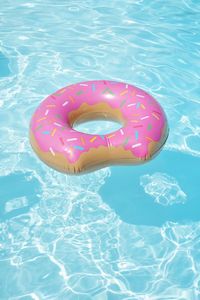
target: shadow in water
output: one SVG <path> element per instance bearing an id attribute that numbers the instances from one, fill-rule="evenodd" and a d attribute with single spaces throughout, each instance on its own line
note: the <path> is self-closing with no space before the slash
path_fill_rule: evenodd
<path id="1" fill-rule="evenodd" d="M 38 180 L 34 177 L 33 177 L 31 172 L 21 173 L 23 172 L 17 172 L 6 176 L 0 176 L 0 221 L 4 221 L 5 220 L 19 215 L 20 214 L 27 213 L 32 205 L 39 201 L 40 184 Z"/>
<path id="2" fill-rule="evenodd" d="M 100 193 L 103 199 L 111 208 L 115 210 L 122 220 L 128 223 L 139 225 L 160 226 L 168 221 L 179 223 L 186 223 L 200 220 L 200 199 L 199 195 L 200 177 L 200 160 L 199 158 L 177 152 L 163 151 L 153 160 L 143 165 L 137 166 L 117 166 L 111 168 L 111 175 L 102 187 Z M 175 203 L 172 205 L 165 206 L 155 202 L 155 199 L 144 191 L 144 186 L 141 186 L 141 177 L 147 174 L 151 175 L 158 172 L 166 174 L 171 177 L 175 178 L 182 191 L 188 196 L 184 204 L 180 203 Z M 159 185 L 154 187 L 159 190 Z"/>
<path id="3" fill-rule="evenodd" d="M 11 72 L 10 73 L 9 65 L 9 61 L 7 57 L 1 52 L 0 53 L 0 77 L 5 77 L 9 76 Z"/>

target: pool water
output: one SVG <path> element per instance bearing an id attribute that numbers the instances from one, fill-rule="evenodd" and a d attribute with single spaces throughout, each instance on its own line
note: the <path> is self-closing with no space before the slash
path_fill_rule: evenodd
<path id="1" fill-rule="evenodd" d="M 1 5 L 0 16 L 0 133 L 1 137 L 0 150 L 0 299 L 23 300 L 39 299 L 80 300 L 200 300 L 200 294 L 200 147 L 199 106 L 200 84 L 200 2 L 193 0 L 160 0 L 112 1 L 76 0 L 66 1 L 38 0 L 30 1 L 20 0 L 16 3 L 8 0 Z M 153 95 L 163 107 L 168 117 L 170 134 L 163 151 L 152 161 L 141 166 L 118 166 L 105 168 L 82 176 L 72 176 L 61 174 L 49 168 L 37 159 L 30 146 L 28 138 L 29 121 L 35 109 L 47 95 L 66 85 L 91 79 L 105 79 L 125 82 L 138 86 Z M 96 121 L 79 125 L 82 131 L 96 133 L 113 130 L 120 125 L 109 122 L 103 125 Z"/>

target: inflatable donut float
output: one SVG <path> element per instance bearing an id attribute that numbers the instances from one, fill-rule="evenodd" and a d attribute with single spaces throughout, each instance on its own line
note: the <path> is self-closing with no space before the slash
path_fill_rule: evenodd
<path id="1" fill-rule="evenodd" d="M 163 110 L 157 101 L 147 93 L 139 88 L 125 83 L 100 80 L 77 83 L 63 88 L 49 96 L 42 102 L 36 110 L 31 120 L 30 127 L 30 141 L 33 149 L 41 160 L 49 166 L 61 172 L 73 174 L 90 171 L 114 164 L 140 164 L 149 160 L 159 152 L 167 139 L 168 133 L 167 119 Z M 96 119 L 103 119 L 114 120 L 121 123 L 122 127 L 118 130 L 104 135 L 95 135 L 78 132 L 73 128 L 73 124 Z"/>

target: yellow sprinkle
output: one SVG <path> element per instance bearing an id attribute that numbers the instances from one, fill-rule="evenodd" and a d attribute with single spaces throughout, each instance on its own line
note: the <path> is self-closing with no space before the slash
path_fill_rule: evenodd
<path id="1" fill-rule="evenodd" d="M 154 113 L 151 114 L 155 117 L 155 118 L 159 120 L 159 117 Z"/>
<path id="2" fill-rule="evenodd" d="M 84 146 L 85 142 L 85 141 L 83 137 L 81 137 L 81 141 Z"/>
<path id="3" fill-rule="evenodd" d="M 141 104 L 142 109 L 146 109 L 145 105 L 143 104 Z"/>
<path id="4" fill-rule="evenodd" d="M 124 90 L 124 91 L 120 93 L 120 96 L 122 96 L 126 94 L 127 92 L 128 94 L 128 90 Z"/>
<path id="5" fill-rule="evenodd" d="M 131 96 L 136 96 L 134 95 L 136 94 L 134 90 L 131 94 Z"/>
<path id="6" fill-rule="evenodd" d="M 63 89 L 56 93 L 60 94 L 64 93 L 66 89 L 65 88 Z"/>
<path id="7" fill-rule="evenodd" d="M 41 121 L 46 119 L 46 117 L 45 117 L 38 119 L 37 122 Z"/>
<path id="8" fill-rule="evenodd" d="M 51 136 L 54 136 L 57 129 L 55 128 L 54 128 L 51 134 Z"/>
<path id="9" fill-rule="evenodd" d="M 131 122 L 138 123 L 140 121 L 136 120 L 131 120 Z"/>
<path id="10" fill-rule="evenodd" d="M 92 138 L 91 137 L 90 142 L 94 142 L 95 141 L 97 137 L 96 136 Z"/>
<path id="11" fill-rule="evenodd" d="M 45 106 L 49 107 L 56 107 L 56 105 L 54 104 L 50 104 Z"/>
<path id="12" fill-rule="evenodd" d="M 69 147 L 69 152 L 70 158 L 73 154 L 73 148 L 71 147 Z"/>
<path id="13" fill-rule="evenodd" d="M 69 96 L 69 100 L 70 99 L 72 103 L 76 101 L 75 100 L 72 96 Z"/>
<path id="14" fill-rule="evenodd" d="M 155 141 L 151 138 L 146 136 L 146 140 L 147 139 L 151 141 Z"/>
<path id="15" fill-rule="evenodd" d="M 114 134 L 107 136 L 107 138 L 111 138 L 115 136 L 115 134 Z"/>

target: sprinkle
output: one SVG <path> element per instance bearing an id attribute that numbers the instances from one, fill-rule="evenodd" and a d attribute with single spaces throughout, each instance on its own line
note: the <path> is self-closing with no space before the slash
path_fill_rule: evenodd
<path id="1" fill-rule="evenodd" d="M 67 88 L 64 88 L 59 91 L 57 92 L 60 94 L 64 93 L 66 89 Z"/>
<path id="2" fill-rule="evenodd" d="M 106 81 L 104 79 L 103 83 L 106 84 Z"/>
<path id="3" fill-rule="evenodd" d="M 120 108 L 123 107 L 123 106 L 126 102 L 126 98 L 124 101 L 123 99 L 120 105 Z"/>
<path id="4" fill-rule="evenodd" d="M 73 148 L 71 147 L 67 147 L 65 148 L 64 149 L 65 153 L 66 151 L 71 157 L 73 153 Z"/>
<path id="5" fill-rule="evenodd" d="M 110 94 L 115 95 L 112 91 L 111 89 L 107 88 L 102 92 L 102 94 L 109 93 Z"/>
<path id="6" fill-rule="evenodd" d="M 80 84 L 80 86 L 88 86 L 88 84 L 82 84 L 84 83 Z"/>
<path id="7" fill-rule="evenodd" d="M 47 116 L 49 112 L 48 108 L 45 113 L 45 116 Z"/>
<path id="8" fill-rule="evenodd" d="M 133 126 L 135 128 L 139 128 L 144 126 L 142 125 L 137 125 Z"/>
<path id="9" fill-rule="evenodd" d="M 70 101 L 73 103 L 75 102 L 75 99 L 71 96 L 69 96 Z"/>
<path id="10" fill-rule="evenodd" d="M 144 95 L 138 94 L 135 95 L 142 98 L 144 98 Z"/>
<path id="11" fill-rule="evenodd" d="M 80 150 L 84 150 L 84 147 L 77 145 L 76 145 L 72 147 L 75 147 L 73 148 Z"/>
<path id="12" fill-rule="evenodd" d="M 62 125 L 56 122 L 54 122 L 54 126 L 55 125 L 59 127 L 62 127 Z"/>
<path id="13" fill-rule="evenodd" d="M 147 130 L 151 130 L 152 129 L 152 125 L 150 124 L 148 124 Z"/>
<path id="14" fill-rule="evenodd" d="M 36 126 L 36 131 L 37 131 L 42 127 L 41 123 L 37 128 Z"/>
<path id="15" fill-rule="evenodd" d="M 145 116 L 140 119 L 143 120 L 149 118 L 149 116 Z"/>
<path id="16" fill-rule="evenodd" d="M 136 120 L 131 120 L 131 122 L 138 123 L 140 121 Z"/>
<path id="17" fill-rule="evenodd" d="M 137 110 L 140 106 L 140 102 L 137 102 L 136 107 Z"/>
<path id="18" fill-rule="evenodd" d="M 126 106 L 129 107 L 136 105 L 136 103 L 133 103 L 128 105 Z"/>
<path id="19" fill-rule="evenodd" d="M 142 145 L 143 144 L 140 143 L 132 145 L 132 148 L 134 148 L 138 147 Z"/>
<path id="20" fill-rule="evenodd" d="M 137 141 L 139 137 L 139 132 L 137 131 L 135 131 L 135 137 Z"/>
<path id="21" fill-rule="evenodd" d="M 48 134 L 46 135 L 50 134 L 50 131 L 47 130 L 42 132 L 44 134 Z"/>
<path id="22" fill-rule="evenodd" d="M 126 86 L 126 90 L 128 88 L 128 84 L 126 84 L 125 88 Z"/>
<path id="23" fill-rule="evenodd" d="M 121 134 L 124 135 L 124 133 L 122 129 L 120 129 Z"/>
<path id="24" fill-rule="evenodd" d="M 135 96 L 135 92 L 134 90 L 131 94 L 131 96 Z"/>
<path id="25" fill-rule="evenodd" d="M 105 139 L 104 135 L 100 135 L 100 136 L 102 139 L 103 141 Z"/>
<path id="26" fill-rule="evenodd" d="M 66 88 L 62 89 L 53 94 L 53 95 L 58 96 L 59 96 L 64 93 L 66 89 L 64 89 Z"/>
<path id="27" fill-rule="evenodd" d="M 55 128 L 54 128 L 51 134 L 51 136 L 54 136 L 57 129 Z"/>
<path id="28" fill-rule="evenodd" d="M 85 141 L 83 137 L 81 135 L 81 141 L 84 146 L 85 142 Z"/>
<path id="29" fill-rule="evenodd" d="M 62 106 L 66 106 L 69 102 L 70 101 L 65 101 L 62 105 Z"/>
<path id="30" fill-rule="evenodd" d="M 115 136 L 115 134 L 113 134 L 106 137 L 108 138 L 109 139 Z"/>
<path id="31" fill-rule="evenodd" d="M 61 119 L 61 115 L 60 114 L 56 114 L 55 116 L 60 119 Z"/>
<path id="32" fill-rule="evenodd" d="M 126 145 L 128 142 L 130 138 L 131 137 L 126 137 L 123 143 L 123 145 Z"/>
<path id="33" fill-rule="evenodd" d="M 154 112 L 160 115 L 161 115 L 161 113 L 157 111 L 152 111 Z"/>
<path id="34" fill-rule="evenodd" d="M 154 113 L 151 114 L 155 117 L 155 118 L 159 120 L 160 118 Z"/>
<path id="35" fill-rule="evenodd" d="M 52 147 L 49 147 L 49 149 L 52 155 L 55 156 L 55 152 L 53 151 Z"/>
<path id="36" fill-rule="evenodd" d="M 139 116 L 141 114 L 137 113 L 135 114 L 131 114 L 134 116 Z"/>
<path id="37" fill-rule="evenodd" d="M 76 93 L 76 95 L 80 95 L 84 93 L 82 92 L 84 91 L 80 90 Z"/>
<path id="38" fill-rule="evenodd" d="M 120 95 L 121 96 L 122 96 L 128 93 L 128 90 L 125 90 L 121 92 Z"/>
<path id="39" fill-rule="evenodd" d="M 64 141 L 63 141 L 62 137 L 59 137 L 59 141 L 60 140 L 62 145 L 64 145 Z"/>
<path id="40" fill-rule="evenodd" d="M 46 119 L 46 117 L 45 117 L 38 119 L 37 122 L 41 121 Z"/>
<path id="41" fill-rule="evenodd" d="M 56 107 L 56 105 L 54 104 L 50 104 L 45 106 L 49 108 L 50 107 Z"/>
<path id="42" fill-rule="evenodd" d="M 143 104 L 141 104 L 142 109 L 146 109 L 145 105 Z"/>
<path id="43" fill-rule="evenodd" d="M 91 137 L 90 142 L 94 142 L 95 141 L 97 137 L 96 136 L 92 138 Z"/>
<path id="44" fill-rule="evenodd" d="M 71 138 L 66 140 L 69 142 L 78 140 L 76 139 L 78 138 L 76 138 Z"/>
<path id="45" fill-rule="evenodd" d="M 155 141 L 151 138 L 146 136 L 146 140 L 147 139 L 151 141 Z"/>
<path id="46" fill-rule="evenodd" d="M 92 91 L 95 91 L 96 89 L 96 87 L 94 83 L 92 85 Z"/>

